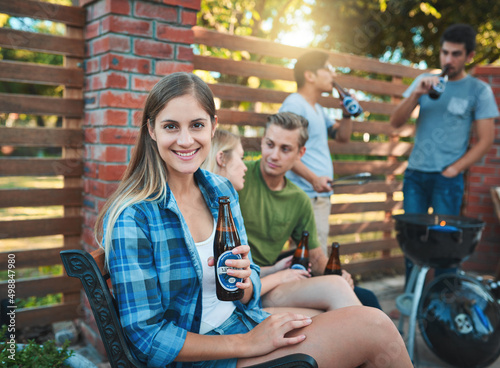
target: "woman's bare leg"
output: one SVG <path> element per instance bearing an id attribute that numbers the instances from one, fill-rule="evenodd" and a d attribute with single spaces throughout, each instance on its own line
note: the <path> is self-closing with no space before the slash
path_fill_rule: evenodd
<path id="1" fill-rule="evenodd" d="M 351 368 L 355 367 L 378 368 L 408 368 L 413 367 L 402 339 L 394 323 L 381 311 L 374 308 L 353 306 L 320 314 L 314 317 L 312 324 L 305 328 L 293 331 L 290 335 L 306 334 L 306 338 L 302 343 L 281 348 L 265 356 L 247 359 L 239 359 L 238 368 L 267 361 L 279 357 L 295 353 L 303 353 L 308 354 L 315 358 L 320 368 Z"/>
<path id="2" fill-rule="evenodd" d="M 341 277 L 332 275 L 330 276 L 320 276 L 287 283 L 278 286 L 266 294 L 261 297 L 264 308 L 291 307 L 317 309 L 327 311 L 354 305 L 360 306 L 361 304 L 354 292 L 345 279 Z"/>
<path id="3" fill-rule="evenodd" d="M 270 307 L 268 308 L 264 308 L 265 311 L 271 314 L 281 313 L 285 313 L 288 312 L 298 314 L 302 314 L 309 317 L 312 317 L 324 312 L 326 312 L 324 310 L 312 309 L 308 308 L 288 307 Z"/>

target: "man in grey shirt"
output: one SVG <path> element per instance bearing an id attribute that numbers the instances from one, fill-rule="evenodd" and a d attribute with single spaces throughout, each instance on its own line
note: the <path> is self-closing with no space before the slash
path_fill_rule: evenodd
<path id="1" fill-rule="evenodd" d="M 391 125 L 396 128 L 401 126 L 407 122 L 413 110 L 419 105 L 420 109 L 416 125 L 416 133 L 413 151 L 410 156 L 407 169 L 405 173 L 403 187 L 404 200 L 403 205 L 405 213 L 427 213 L 431 206 L 434 214 L 449 215 L 459 215 L 464 191 L 463 172 L 483 157 L 492 145 L 495 133 L 494 120 L 499 114 L 493 93 L 489 85 L 467 74 L 464 66 L 473 60 L 474 54 L 476 33 L 469 25 L 455 24 L 446 29 L 441 38 L 440 63 L 442 68 L 448 67 L 448 81 L 442 94 L 438 99 L 431 99 L 428 94 L 431 89 L 439 83 L 438 75 L 423 74 L 416 79 L 403 95 L 405 99 L 401 102 L 391 117 Z M 477 138 L 475 144 L 468 148 L 472 128 Z M 413 265 L 407 259 L 407 273 Z"/>

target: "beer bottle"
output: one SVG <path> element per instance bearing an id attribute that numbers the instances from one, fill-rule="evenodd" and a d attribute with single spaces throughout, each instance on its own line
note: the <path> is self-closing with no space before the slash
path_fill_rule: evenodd
<path id="1" fill-rule="evenodd" d="M 438 99 L 444 91 L 448 80 L 448 75 L 447 75 L 449 67 L 445 66 L 442 71 L 442 72 L 439 77 L 439 80 L 438 84 L 432 86 L 428 94 L 431 99 Z"/>
<path id="2" fill-rule="evenodd" d="M 214 252 L 216 288 L 216 294 L 218 299 L 224 301 L 232 301 L 242 299 L 244 291 L 236 287 L 236 283 L 243 280 L 227 274 L 227 270 L 232 268 L 225 265 L 225 262 L 229 259 L 241 259 L 241 256 L 232 254 L 232 249 L 241 245 L 240 241 L 232 215 L 229 197 L 219 197 L 219 207 L 218 218 L 214 242 Z"/>
<path id="3" fill-rule="evenodd" d="M 355 99 L 351 97 L 350 93 L 348 92 L 336 82 L 334 81 L 333 80 L 333 85 L 334 87 L 338 92 L 343 105 L 345 109 L 350 116 L 356 117 L 360 115 L 363 111 L 362 107 L 360 105 Z"/>
<path id="4" fill-rule="evenodd" d="M 341 277 L 342 273 L 341 264 L 339 256 L 339 248 L 340 246 L 338 242 L 333 242 L 331 248 L 331 253 L 327 264 L 324 271 L 324 275 L 340 275 Z"/>
<path id="5" fill-rule="evenodd" d="M 309 231 L 302 231 L 302 237 L 296 249 L 292 258 L 291 267 L 293 269 L 298 269 L 308 271 L 309 267 L 309 256 L 308 243 Z"/>

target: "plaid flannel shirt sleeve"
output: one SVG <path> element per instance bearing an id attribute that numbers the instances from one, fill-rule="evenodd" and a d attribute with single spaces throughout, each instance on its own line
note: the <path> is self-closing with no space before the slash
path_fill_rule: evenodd
<path id="1" fill-rule="evenodd" d="M 165 308 L 162 301 L 151 241 L 148 237 L 149 225 L 145 215 L 132 207 L 125 209 L 118 219 L 112 233 L 112 248 L 110 252 L 109 265 L 114 291 L 118 304 L 121 323 L 131 343 L 132 349 L 139 359 L 147 362 L 148 366 L 155 367 L 164 367 L 175 359 L 182 347 L 187 334 L 186 330 L 179 327 L 172 321 L 164 318 Z M 171 274 L 182 274 L 182 272 L 173 273 Z"/>

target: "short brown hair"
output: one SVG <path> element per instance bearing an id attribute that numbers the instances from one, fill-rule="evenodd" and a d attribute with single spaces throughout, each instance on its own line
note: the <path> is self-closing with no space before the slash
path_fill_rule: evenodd
<path id="1" fill-rule="evenodd" d="M 283 112 L 272 115 L 270 115 L 267 120 L 266 129 L 271 125 L 275 125 L 280 127 L 286 130 L 292 130 L 299 129 L 299 147 L 303 147 L 308 139 L 309 136 L 308 131 L 308 120 L 301 116 L 291 112 Z"/>

